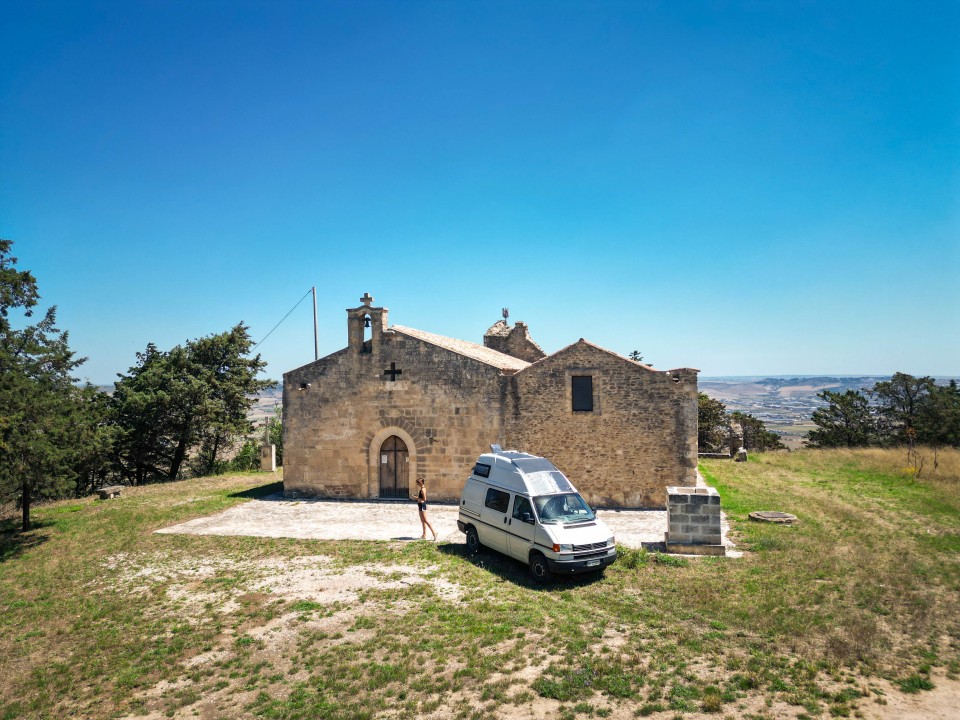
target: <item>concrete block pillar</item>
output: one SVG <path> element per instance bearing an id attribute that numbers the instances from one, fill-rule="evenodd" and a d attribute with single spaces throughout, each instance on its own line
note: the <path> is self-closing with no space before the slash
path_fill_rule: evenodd
<path id="1" fill-rule="evenodd" d="M 667 487 L 667 508 L 668 530 L 665 535 L 665 541 L 668 551 L 685 554 L 716 555 L 725 555 L 725 548 L 722 543 L 721 530 L 720 497 L 718 491 L 711 487 Z"/>

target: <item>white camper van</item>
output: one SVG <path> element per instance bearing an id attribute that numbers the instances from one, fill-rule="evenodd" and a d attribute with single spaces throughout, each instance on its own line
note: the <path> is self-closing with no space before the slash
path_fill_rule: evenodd
<path id="1" fill-rule="evenodd" d="M 586 503 L 566 477 L 548 459 L 516 451 L 504 451 L 497 445 L 491 445 L 492 452 L 481 455 L 465 484 L 459 508 L 458 528 L 465 533 L 468 550 L 473 553 L 485 546 L 527 563 L 535 579 L 545 581 L 552 573 L 563 574 L 602 570 L 617 558 L 614 535 Z"/>

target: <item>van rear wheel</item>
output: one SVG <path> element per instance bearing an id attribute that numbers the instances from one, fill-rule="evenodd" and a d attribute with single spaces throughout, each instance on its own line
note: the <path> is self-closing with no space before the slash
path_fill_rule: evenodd
<path id="1" fill-rule="evenodd" d="M 481 545 L 477 531 L 473 526 L 469 526 L 466 530 L 466 546 L 469 554 L 477 554 L 480 550 L 482 546 Z"/>
<path id="2" fill-rule="evenodd" d="M 545 557 L 539 553 L 534 553 L 530 556 L 529 565 L 530 573 L 536 582 L 541 583 L 545 583 L 549 581 L 552 575 L 548 564 Z"/>

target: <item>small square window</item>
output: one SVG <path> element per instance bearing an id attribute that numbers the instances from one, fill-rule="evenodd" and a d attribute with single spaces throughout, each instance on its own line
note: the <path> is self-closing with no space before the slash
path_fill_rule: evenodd
<path id="1" fill-rule="evenodd" d="M 592 376 L 572 376 L 572 411 L 576 411 L 593 412 L 593 389 Z"/>

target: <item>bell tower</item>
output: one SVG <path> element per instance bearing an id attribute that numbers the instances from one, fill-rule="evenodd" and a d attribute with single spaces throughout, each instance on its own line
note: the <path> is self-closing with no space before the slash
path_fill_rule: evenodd
<path id="1" fill-rule="evenodd" d="M 363 354 L 378 355 L 380 344 L 383 331 L 387 328 L 388 309 L 381 307 L 373 307 L 374 298 L 368 293 L 364 293 L 364 296 L 360 298 L 362 305 L 352 309 L 347 309 L 348 319 L 348 346 L 351 351 L 357 354 Z"/>

